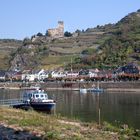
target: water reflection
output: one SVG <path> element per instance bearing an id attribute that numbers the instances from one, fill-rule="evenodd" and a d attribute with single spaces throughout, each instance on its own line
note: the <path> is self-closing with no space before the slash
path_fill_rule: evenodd
<path id="1" fill-rule="evenodd" d="M 99 109 L 100 107 L 101 117 L 101 122 L 106 121 L 114 123 L 118 121 L 122 123 L 126 123 L 133 127 L 138 128 L 140 128 L 139 123 L 140 125 L 140 93 L 131 93 L 133 92 L 125 93 L 118 92 L 112 93 L 107 93 L 107 92 L 99 94 L 97 93 L 92 93 L 82 94 L 77 91 L 60 91 L 56 90 L 58 91 L 48 91 L 48 94 L 50 98 L 52 98 L 57 101 L 56 106 L 56 112 L 64 116 L 75 118 L 77 118 L 83 121 L 94 121 L 98 122 L 99 120 Z M 24 91 L 12 90 L 0 90 L 0 99 L 20 98 L 22 96 L 23 92 Z"/>
<path id="2" fill-rule="evenodd" d="M 111 122 L 115 124 L 117 122 L 115 121 L 122 123 L 126 123 L 133 127 L 138 128 L 140 128 L 139 123 L 140 125 L 140 93 L 136 94 L 137 93 L 123 93 L 119 92 L 111 93 L 107 93 L 107 92 L 99 94 L 98 93 L 94 93 L 80 94 L 79 92 L 67 91 L 58 91 L 57 94 L 53 92 L 50 92 L 50 94 L 54 94 L 55 99 L 57 100 L 57 104 L 56 108 L 57 112 L 64 116 L 72 117 L 81 119 L 83 121 L 94 121 L 98 122 L 99 120 L 99 110 L 100 108 L 101 118 L 101 122 L 106 121 Z"/>

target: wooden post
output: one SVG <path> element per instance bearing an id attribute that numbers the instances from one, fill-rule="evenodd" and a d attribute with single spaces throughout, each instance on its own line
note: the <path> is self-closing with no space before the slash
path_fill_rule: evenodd
<path id="1" fill-rule="evenodd" d="M 56 115 L 56 105 L 54 105 L 53 111 L 53 115 Z"/>
<path id="2" fill-rule="evenodd" d="M 98 124 L 100 127 L 101 123 L 101 118 L 100 105 L 100 93 L 98 91 Z"/>
<path id="3" fill-rule="evenodd" d="M 98 110 L 98 121 L 99 127 L 101 125 L 101 121 L 100 114 L 100 107 Z"/>
<path id="4" fill-rule="evenodd" d="M 80 82 L 78 79 L 79 87 L 79 91 L 81 87 Z"/>

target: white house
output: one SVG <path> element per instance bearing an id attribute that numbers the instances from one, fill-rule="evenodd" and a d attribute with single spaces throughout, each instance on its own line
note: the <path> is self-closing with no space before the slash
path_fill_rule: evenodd
<path id="1" fill-rule="evenodd" d="M 61 78 L 66 77 L 66 73 L 62 71 L 52 71 L 51 75 L 53 79 L 54 78 Z"/>
<path id="2" fill-rule="evenodd" d="M 36 74 L 36 78 L 40 81 L 44 80 L 44 79 L 48 78 L 49 74 L 48 72 L 43 69 L 41 70 L 37 73 Z"/>
<path id="3" fill-rule="evenodd" d="M 23 73 L 22 76 L 21 80 L 23 81 L 27 81 L 32 82 L 35 80 L 35 75 L 30 73 Z"/>
<path id="4" fill-rule="evenodd" d="M 89 72 L 88 76 L 91 78 L 97 77 L 98 76 L 96 72 Z"/>
<path id="5" fill-rule="evenodd" d="M 93 70 L 89 70 L 88 76 L 91 78 L 97 77 L 98 75 L 99 70 L 97 69 L 91 69 Z"/>
<path id="6" fill-rule="evenodd" d="M 48 78 L 48 74 L 49 73 L 45 72 L 45 70 L 41 69 L 43 70 L 35 71 L 31 71 L 33 72 L 29 71 L 23 72 L 22 76 L 22 80 L 26 80 L 30 82 L 32 82 L 36 80 L 42 81 L 43 80 L 46 78 Z"/>
<path id="7" fill-rule="evenodd" d="M 68 72 L 66 77 L 69 78 L 75 78 L 79 76 L 79 73 L 77 72 Z"/>

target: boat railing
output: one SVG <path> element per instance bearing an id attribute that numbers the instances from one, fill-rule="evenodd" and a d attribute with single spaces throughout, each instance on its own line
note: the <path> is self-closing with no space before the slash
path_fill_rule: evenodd
<path id="1" fill-rule="evenodd" d="M 0 100 L 0 106 L 9 106 L 19 104 L 23 103 L 22 102 L 22 100 L 20 99 L 2 99 L 4 100 Z"/>

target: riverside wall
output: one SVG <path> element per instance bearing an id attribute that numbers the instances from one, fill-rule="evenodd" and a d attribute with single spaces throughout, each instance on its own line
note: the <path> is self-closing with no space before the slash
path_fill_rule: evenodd
<path id="1" fill-rule="evenodd" d="M 56 87 L 61 88 L 61 87 L 63 88 L 67 87 L 68 88 L 80 88 L 82 87 L 91 88 L 94 84 L 96 88 L 99 85 L 100 88 L 107 89 L 115 88 L 134 89 L 140 89 L 140 81 L 135 81 L 137 82 L 60 82 L 46 83 L 42 85 L 45 86 L 47 88 L 54 88 L 54 87 L 58 88 Z"/>
<path id="2" fill-rule="evenodd" d="M 25 83 L 19 82 L 1 82 L 0 84 L 0 88 L 18 89 L 24 88 L 29 87 L 27 86 L 39 84 L 41 87 L 42 88 L 47 90 L 52 89 L 52 90 L 55 89 L 77 89 L 85 87 L 86 88 L 90 88 L 94 85 L 96 88 L 99 84 L 99 87 L 107 90 L 115 89 L 113 90 L 121 89 L 119 90 L 131 89 L 135 89 L 140 91 L 140 81 L 130 81 L 114 82 L 109 81 L 105 82 L 75 82 L 69 81 L 65 82 L 56 81 L 52 82 L 39 83 L 31 82 L 33 83 L 28 83 L 28 85 L 26 86 L 25 87 Z"/>

